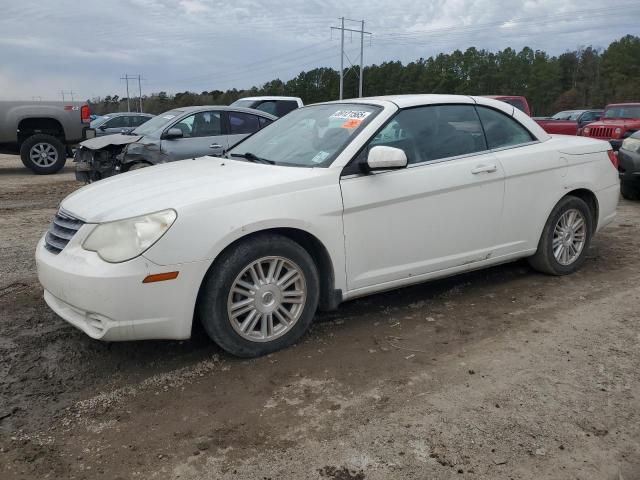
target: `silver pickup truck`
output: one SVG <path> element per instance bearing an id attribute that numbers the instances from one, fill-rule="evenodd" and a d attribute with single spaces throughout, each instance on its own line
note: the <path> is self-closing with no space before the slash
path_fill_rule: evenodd
<path id="1" fill-rule="evenodd" d="M 86 138 L 86 132 L 90 122 L 90 108 L 85 102 L 36 102 L 0 101 L 0 151 L 11 153 L 19 152 L 24 165 L 37 174 L 50 174 L 58 172 L 65 164 L 67 156 L 70 152 L 70 146 L 75 145 Z"/>

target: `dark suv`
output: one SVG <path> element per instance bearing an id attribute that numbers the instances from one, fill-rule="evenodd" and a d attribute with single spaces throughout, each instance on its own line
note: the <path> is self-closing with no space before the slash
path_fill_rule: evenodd
<path id="1" fill-rule="evenodd" d="M 621 183 L 621 191 L 622 195 L 625 199 L 636 200 L 640 200 L 640 130 L 624 139 L 618 152 L 618 166 Z"/>

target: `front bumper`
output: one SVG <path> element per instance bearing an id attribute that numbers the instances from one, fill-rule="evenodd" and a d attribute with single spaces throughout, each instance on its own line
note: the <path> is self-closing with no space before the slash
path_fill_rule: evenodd
<path id="1" fill-rule="evenodd" d="M 82 249 L 81 244 L 93 227 L 88 224 L 83 226 L 65 248 L 57 256 L 44 248 L 44 236 L 38 244 L 36 251 L 36 261 L 39 280 L 44 289 L 44 299 L 51 309 L 61 317 L 93 338 L 111 341 L 157 339 L 185 339 L 190 337 L 196 299 L 199 287 L 207 267 L 203 262 L 166 266 L 159 266 L 142 256 L 126 262 L 115 264 L 104 262 L 97 254 Z M 142 280 L 148 275 L 179 270 L 179 276 L 174 280 L 143 284 Z"/>

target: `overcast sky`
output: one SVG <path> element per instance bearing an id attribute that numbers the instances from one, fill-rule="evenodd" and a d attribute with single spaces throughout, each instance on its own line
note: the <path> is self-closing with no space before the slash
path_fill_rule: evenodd
<path id="1" fill-rule="evenodd" d="M 365 64 L 399 59 L 405 62 L 472 46 L 494 50 L 527 46 L 556 54 L 582 46 L 606 47 L 611 41 L 624 35 L 640 33 L 640 2 L 628 0 L 374 0 L 349 2 L 342 0 L 101 0 L 0 0 L 0 99 L 61 99 L 60 90 L 74 91 L 77 100 L 112 94 L 125 95 L 124 74 L 143 74 L 142 92 L 227 89 L 249 87 L 274 78 L 289 79 L 301 71 L 321 66 L 339 67 L 339 34 L 330 32 L 330 27 L 339 25 L 338 17 L 365 19 L 365 30 L 372 32 L 371 44 L 365 42 Z M 349 56 L 356 63 L 359 52 L 359 36 L 345 37 Z M 359 23 L 347 22 L 347 27 L 359 29 Z"/>

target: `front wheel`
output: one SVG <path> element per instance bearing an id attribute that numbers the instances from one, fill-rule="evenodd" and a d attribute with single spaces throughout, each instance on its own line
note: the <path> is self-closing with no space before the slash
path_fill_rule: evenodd
<path id="1" fill-rule="evenodd" d="M 242 241 L 220 256 L 207 275 L 201 289 L 197 310 L 198 316 L 210 338 L 226 351 L 240 357 L 254 357 L 270 353 L 291 345 L 301 337 L 311 324 L 317 308 L 319 296 L 319 280 L 316 265 L 307 251 L 297 243 L 281 235 L 265 234 Z"/>
<path id="2" fill-rule="evenodd" d="M 544 227 L 535 255 L 529 258 L 530 265 L 535 269 L 541 272 L 553 275 L 565 275 L 573 273 L 579 269 L 586 259 L 586 254 L 594 228 L 591 211 L 588 206 L 582 199 L 571 196 L 567 196 L 560 200 L 551 213 Z"/>

